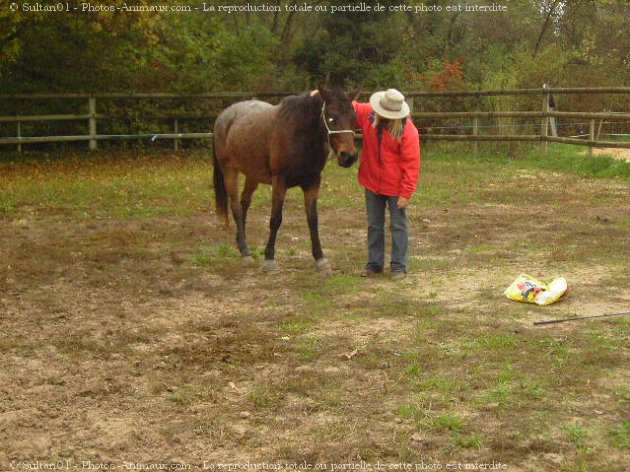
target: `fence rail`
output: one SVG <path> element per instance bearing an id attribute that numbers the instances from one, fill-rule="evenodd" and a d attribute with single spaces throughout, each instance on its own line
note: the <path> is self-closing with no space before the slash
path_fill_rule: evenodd
<path id="1" fill-rule="evenodd" d="M 162 98 L 166 99 L 193 98 L 205 99 L 210 98 L 267 97 L 282 97 L 296 93 L 289 91 L 268 92 L 254 91 L 232 91 L 228 92 L 215 92 L 182 94 L 176 93 L 126 93 L 122 92 L 104 93 L 80 93 L 6 94 L 0 94 L 0 100 L 7 99 L 55 99 L 60 98 L 87 99 L 91 98 L 132 99 Z M 499 90 L 438 92 L 432 91 L 408 91 L 404 93 L 407 97 L 448 97 L 521 95 L 578 93 L 596 94 L 605 93 L 620 93 L 625 94 L 630 93 L 630 87 L 615 87 L 559 88 L 548 87 L 542 88 Z"/>
<path id="2" fill-rule="evenodd" d="M 598 139 L 599 133 L 595 132 L 597 119 L 602 127 L 603 120 L 630 121 L 630 112 L 615 113 L 558 111 L 550 106 L 550 98 L 555 94 L 621 94 L 630 95 L 630 87 L 576 88 L 553 88 L 545 86 L 539 89 L 499 90 L 447 92 L 405 92 L 411 106 L 425 98 L 483 97 L 500 96 L 540 96 L 542 105 L 539 111 L 486 111 L 412 112 L 413 118 L 420 121 L 432 118 L 445 119 L 471 120 L 471 125 L 455 127 L 472 130 L 471 134 L 435 134 L 431 132 L 423 132 L 423 140 L 450 141 L 494 142 L 518 141 L 527 142 L 539 142 L 544 150 L 548 142 L 596 147 L 630 148 L 630 142 L 602 141 Z M 144 114 L 143 119 L 169 120 L 173 122 L 172 132 L 132 134 L 98 134 L 98 121 L 125 119 L 130 117 L 97 113 L 97 100 L 106 99 L 140 100 L 155 99 L 187 100 L 216 99 L 268 98 L 288 96 L 290 92 L 221 92 L 194 94 L 154 93 L 102 93 L 94 94 L 74 93 L 52 94 L 0 94 L 0 100 L 46 100 L 50 99 L 87 101 L 88 113 L 0 116 L 0 123 L 16 123 L 16 136 L 0 137 L 0 144 L 17 145 L 20 152 L 23 144 L 88 141 L 90 150 L 97 149 L 99 140 L 172 139 L 176 150 L 180 139 L 210 139 L 213 135 L 209 132 L 179 132 L 180 120 L 213 120 L 213 116 L 184 114 Z M 22 124 L 32 122 L 51 122 L 72 121 L 87 122 L 89 132 L 85 135 L 35 136 L 22 136 Z M 527 120 L 534 123 L 522 126 L 540 127 L 539 134 L 479 134 L 479 130 L 486 127 L 479 125 L 479 119 L 490 119 L 511 118 Z M 589 133 L 582 138 L 556 136 L 555 118 L 562 119 L 575 119 L 589 122 Z"/>

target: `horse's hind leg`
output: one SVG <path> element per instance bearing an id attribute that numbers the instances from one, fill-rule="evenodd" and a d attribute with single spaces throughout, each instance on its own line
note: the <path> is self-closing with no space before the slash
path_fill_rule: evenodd
<path id="1" fill-rule="evenodd" d="M 224 172 L 225 187 L 229 197 L 232 213 L 237 229 L 236 240 L 239 251 L 242 257 L 246 257 L 250 255 L 245 236 L 244 219 L 244 213 L 238 197 L 238 171 L 234 169 L 226 169 Z"/>
<path id="2" fill-rule="evenodd" d="M 246 223 L 248 210 L 251 204 L 252 195 L 258 186 L 258 182 L 250 178 L 246 178 L 244 188 L 242 193 L 240 202 L 242 215 L 242 224 L 243 228 L 242 235 L 242 242 L 245 252 L 241 251 L 241 255 L 246 258 L 251 259 L 247 243 L 246 232 Z"/>
<path id="3" fill-rule="evenodd" d="M 265 262 L 263 268 L 264 271 L 272 271 L 276 269 L 275 256 L 275 246 L 277 233 L 282 223 L 282 217 L 283 207 L 287 189 L 286 183 L 283 177 L 279 176 L 274 176 L 272 179 L 272 212 L 270 222 L 270 231 L 268 241 L 265 250 Z"/>

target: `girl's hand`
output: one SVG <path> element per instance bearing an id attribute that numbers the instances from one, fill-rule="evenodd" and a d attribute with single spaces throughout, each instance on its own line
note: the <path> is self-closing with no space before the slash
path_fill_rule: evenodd
<path id="1" fill-rule="evenodd" d="M 404 197 L 400 196 L 398 197 L 397 206 L 399 209 L 403 209 L 407 207 L 410 200 Z"/>

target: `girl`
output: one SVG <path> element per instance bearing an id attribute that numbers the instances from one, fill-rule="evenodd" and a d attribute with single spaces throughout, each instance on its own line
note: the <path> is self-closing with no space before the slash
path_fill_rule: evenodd
<path id="1" fill-rule="evenodd" d="M 383 272 L 385 255 L 385 210 L 388 205 L 390 214 L 390 228 L 392 239 L 392 250 L 390 266 L 392 278 L 399 279 L 406 277 L 408 258 L 408 222 L 406 211 L 408 204 L 416 190 L 419 177 L 421 156 L 419 132 L 412 122 L 409 116 L 410 109 L 402 93 L 395 89 L 373 93 L 368 103 L 352 102 L 357 116 L 357 125 L 363 131 L 363 147 L 358 176 L 359 183 L 365 188 L 368 222 L 368 261 L 362 275 L 366 277 Z"/>

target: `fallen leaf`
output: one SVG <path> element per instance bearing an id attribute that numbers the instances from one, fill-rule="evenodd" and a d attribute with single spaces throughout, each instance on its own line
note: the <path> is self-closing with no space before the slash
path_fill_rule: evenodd
<path id="1" fill-rule="evenodd" d="M 340 357 L 345 360 L 351 360 L 358 355 L 359 351 L 358 350 L 354 350 L 353 352 L 340 354 L 339 357 Z"/>
<path id="2" fill-rule="evenodd" d="M 413 433 L 410 438 L 410 442 L 415 443 L 421 446 L 425 446 L 429 445 L 430 441 L 421 433 Z"/>

